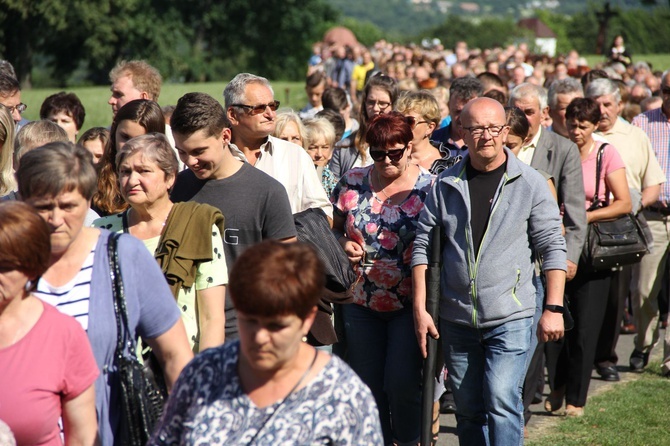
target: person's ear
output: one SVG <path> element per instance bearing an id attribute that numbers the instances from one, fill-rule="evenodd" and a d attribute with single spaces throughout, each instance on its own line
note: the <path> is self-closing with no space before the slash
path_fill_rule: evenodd
<path id="1" fill-rule="evenodd" d="M 221 133 L 221 138 L 224 144 L 226 144 L 230 143 L 232 136 L 232 132 L 230 128 L 224 128 Z"/>
<path id="2" fill-rule="evenodd" d="M 314 306 L 310 311 L 303 321 L 302 326 L 302 330 L 303 336 L 307 336 L 315 320 L 316 314 L 318 310 L 317 311 L 317 306 Z"/>
<path id="3" fill-rule="evenodd" d="M 143 91 L 140 95 L 141 100 L 142 99 L 149 100 L 150 98 L 148 94 L 148 93 Z"/>
<path id="4" fill-rule="evenodd" d="M 232 106 L 228 108 L 226 112 L 228 120 L 229 120 L 232 125 L 236 125 L 239 124 L 239 120 L 235 111 L 233 107 Z"/>

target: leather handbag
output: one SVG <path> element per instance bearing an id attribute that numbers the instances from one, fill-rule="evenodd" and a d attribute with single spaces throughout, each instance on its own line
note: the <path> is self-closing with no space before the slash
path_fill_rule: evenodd
<path id="1" fill-rule="evenodd" d="M 620 217 L 610 220 L 606 220 L 589 223 L 585 248 L 586 262 L 596 270 L 606 270 L 639 262 L 648 251 L 644 232 L 638 220 L 631 212 Z M 609 193 L 606 189 L 604 204 L 599 198 L 599 188 L 603 151 L 607 144 L 603 144 L 598 151 L 596 169 L 596 183 L 595 194 L 589 211 L 609 205 Z"/>
<path id="2" fill-rule="evenodd" d="M 110 273 L 113 285 L 114 306 L 117 328 L 117 341 L 115 356 L 120 394 L 121 410 L 119 425 L 115 437 L 115 444 L 127 446 L 143 446 L 148 442 L 155 426 L 161 415 L 167 396 L 167 390 L 163 388 L 156 382 L 155 377 L 147 372 L 144 365 L 140 363 L 136 356 L 137 344 L 132 333 L 129 329 L 128 317 L 123 284 L 119 263 L 117 246 L 120 234 L 112 233 L 108 240 L 108 253 L 110 264 Z"/>

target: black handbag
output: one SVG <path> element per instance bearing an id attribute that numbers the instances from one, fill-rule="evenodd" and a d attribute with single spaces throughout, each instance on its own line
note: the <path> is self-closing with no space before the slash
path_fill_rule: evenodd
<path id="1" fill-rule="evenodd" d="M 584 254 L 588 265 L 597 270 L 606 270 L 639 262 L 648 251 L 645 236 L 638 220 L 631 212 L 615 219 L 589 223 Z M 596 183 L 595 194 L 589 211 L 607 206 L 609 201 L 609 193 L 606 189 L 605 204 L 599 198 L 599 187 L 602 164 L 602 155 L 604 147 L 608 144 L 603 144 L 598 151 L 596 169 Z"/>
<path id="2" fill-rule="evenodd" d="M 110 274 L 113 284 L 114 306 L 117 328 L 117 341 L 115 356 L 120 394 L 121 409 L 119 425 L 115 437 L 115 444 L 127 446 L 144 446 L 148 441 L 156 424 L 160 417 L 167 397 L 167 389 L 160 386 L 156 381 L 154 376 L 146 371 L 146 365 L 141 365 L 136 356 L 137 343 L 130 331 L 122 278 L 119 263 L 117 245 L 120 234 L 111 233 L 108 240 L 108 253 L 110 264 Z M 129 354 L 125 355 L 124 338 L 127 338 L 127 345 Z"/>

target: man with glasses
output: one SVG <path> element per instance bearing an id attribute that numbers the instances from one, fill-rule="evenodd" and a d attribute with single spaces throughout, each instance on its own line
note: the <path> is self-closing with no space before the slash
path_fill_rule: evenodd
<path id="1" fill-rule="evenodd" d="M 15 123 L 20 127 L 20 124 L 23 119 L 21 115 L 26 110 L 27 106 L 21 102 L 21 91 L 19 82 L 16 78 L 6 73 L 0 73 L 0 103 L 9 109 L 10 112 Z"/>
<path id="2" fill-rule="evenodd" d="M 536 301 L 533 277 L 535 272 L 533 248 L 542 255 L 547 282 L 547 305 L 538 324 L 537 336 L 543 341 L 554 341 L 563 337 L 562 307 L 566 265 L 566 247 L 562 233 L 559 209 L 542 175 L 517 159 L 503 144 L 508 132 L 503 105 L 491 98 L 478 98 L 469 102 L 462 111 L 461 120 L 468 152 L 462 162 L 443 172 L 428 195 L 419 222 L 412 256 L 415 323 L 420 347 L 425 357 L 426 334 L 438 337 L 436 325 L 425 309 L 425 274 L 428 262 L 433 227 L 439 225 L 442 230 L 440 329 L 446 365 L 450 375 L 456 404 L 457 433 L 462 444 L 522 444 L 523 408 L 521 392 L 531 340 Z"/>
<path id="3" fill-rule="evenodd" d="M 635 349 L 630 358 L 630 366 L 632 371 L 641 371 L 646 365 L 652 348 L 659 339 L 659 315 L 658 296 L 670 246 L 670 183 L 666 182 L 662 186 L 660 196 L 643 211 L 653 236 L 653 250 L 644 256 L 640 264 L 634 267 L 632 293 L 635 321 L 638 332 L 635 341 Z M 652 147 L 667 179 L 670 172 L 670 71 L 666 71 L 661 78 L 662 107 L 658 109 L 647 111 L 637 116 L 632 123 L 637 128 L 641 128 L 649 138 Z M 661 364 L 663 376 L 670 377 L 670 329 L 665 330 L 663 359 Z"/>
<path id="4" fill-rule="evenodd" d="M 241 73 L 234 77 L 224 90 L 225 107 L 232 130 L 232 138 L 230 146 L 233 155 L 241 161 L 249 163 L 279 181 L 285 187 L 294 214 L 310 208 L 322 208 L 332 225 L 332 207 L 314 167 L 313 161 L 303 148 L 295 144 L 270 136 L 275 127 L 276 111 L 280 104 L 275 100 L 273 91 L 267 79 L 248 73 Z"/>

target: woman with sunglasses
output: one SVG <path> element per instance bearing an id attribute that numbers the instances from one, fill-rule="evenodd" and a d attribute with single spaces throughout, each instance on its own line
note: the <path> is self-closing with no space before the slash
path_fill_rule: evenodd
<path id="1" fill-rule="evenodd" d="M 398 95 L 396 81 L 391 77 L 382 73 L 377 73 L 369 79 L 363 91 L 359 114 L 359 129 L 347 138 L 348 144 L 344 145 L 337 145 L 330 163 L 330 167 L 334 177 L 338 180 L 353 167 L 366 167 L 372 162 L 368 153 L 369 149 L 366 139 L 366 132 L 370 120 L 378 115 L 391 112 L 393 108 Z"/>
<path id="2" fill-rule="evenodd" d="M 371 166 L 352 169 L 346 173 L 335 188 L 331 197 L 334 208 L 334 232 L 357 272 L 358 278 L 353 288 L 353 304 L 344 306 L 342 310 L 350 365 L 370 388 L 378 406 L 385 443 L 409 444 L 418 442 L 420 431 L 421 370 L 422 360 L 417 343 L 413 337 L 414 324 L 411 297 L 412 284 L 411 280 L 410 259 L 418 218 L 434 178 L 428 171 L 409 161 L 414 136 L 410 125 L 401 113 L 393 112 L 375 117 L 370 121 L 366 136 L 370 156 L 374 162 Z"/>
<path id="3" fill-rule="evenodd" d="M 443 153 L 431 143 L 430 137 L 439 124 L 441 119 L 439 105 L 433 94 L 426 90 L 410 91 L 400 95 L 395 109 L 406 117 L 413 131 L 412 150 L 410 156 L 410 162 L 417 164 L 433 173 L 437 174 L 446 167 L 445 163 L 449 156 L 449 152 Z"/>

